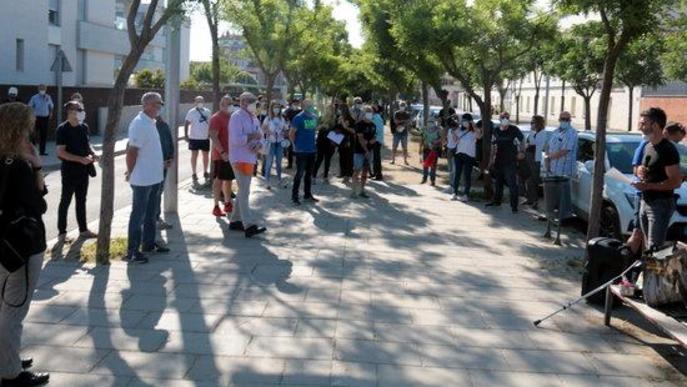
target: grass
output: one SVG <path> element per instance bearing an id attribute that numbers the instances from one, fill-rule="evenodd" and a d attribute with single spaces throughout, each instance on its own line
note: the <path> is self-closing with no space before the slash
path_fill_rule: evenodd
<path id="1" fill-rule="evenodd" d="M 109 257 L 110 261 L 118 260 L 122 260 L 126 257 L 128 241 L 127 238 L 113 238 L 110 243 L 110 255 Z M 82 262 L 96 262 L 96 241 L 92 240 L 84 244 L 81 249 L 81 253 L 80 257 Z"/>

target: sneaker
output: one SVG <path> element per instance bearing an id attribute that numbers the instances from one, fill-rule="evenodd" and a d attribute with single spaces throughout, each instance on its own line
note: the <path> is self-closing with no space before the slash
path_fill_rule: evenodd
<path id="1" fill-rule="evenodd" d="M 170 249 L 166 246 L 160 243 L 156 242 L 152 248 L 146 248 L 142 249 L 142 252 L 147 253 L 165 253 L 170 252 Z"/>
<path id="2" fill-rule="evenodd" d="M 58 235 L 58 243 L 63 244 L 68 244 L 73 242 L 73 239 L 69 237 L 68 237 L 66 233 L 62 233 Z"/>
<path id="3" fill-rule="evenodd" d="M 301 204 L 300 200 L 298 198 L 294 198 L 293 200 L 292 198 L 292 204 L 296 206 L 300 206 Z"/>
<path id="4" fill-rule="evenodd" d="M 422 179 L 420 184 L 425 184 L 427 182 L 427 178 L 424 178 Z"/>
<path id="5" fill-rule="evenodd" d="M 454 194 L 451 198 L 451 201 L 457 201 L 459 200 L 459 196 Z"/>
<path id="6" fill-rule="evenodd" d="M 347 176 L 343 178 L 343 184 L 349 184 L 350 182 L 350 177 Z"/>
<path id="7" fill-rule="evenodd" d="M 131 254 L 126 257 L 125 260 L 128 264 L 145 264 L 149 262 L 148 258 L 143 255 L 142 253 L 137 252 L 132 254 Z"/>
<path id="8" fill-rule="evenodd" d="M 86 231 L 80 232 L 79 237 L 83 239 L 90 239 L 97 238 L 97 234 L 89 230 L 84 230 Z"/>
<path id="9" fill-rule="evenodd" d="M 395 165 L 395 160 L 393 160 L 389 163 L 392 165 Z"/>
<path id="10" fill-rule="evenodd" d="M 158 228 L 161 230 L 168 230 L 173 228 L 173 225 L 172 225 L 168 223 L 163 220 L 159 220 L 158 223 Z"/>
<path id="11" fill-rule="evenodd" d="M 235 199 L 236 198 L 236 194 L 232 191 L 230 196 L 231 196 L 232 199 Z"/>
<path id="12" fill-rule="evenodd" d="M 451 186 L 450 186 L 446 188 L 445 191 L 447 193 L 452 194 L 454 192 L 454 188 Z"/>
<path id="13" fill-rule="evenodd" d="M 244 231 L 244 226 L 242 222 L 240 221 L 236 221 L 234 222 L 230 222 L 229 225 L 229 229 L 233 231 Z"/>
<path id="14" fill-rule="evenodd" d="M 430 184 L 431 184 L 432 187 L 435 187 L 436 185 L 436 183 L 433 179 Z"/>
<path id="15" fill-rule="evenodd" d="M 216 217 L 222 217 L 226 215 L 219 207 L 218 205 L 215 205 L 213 209 L 212 214 Z"/>
<path id="16" fill-rule="evenodd" d="M 458 200 L 462 202 L 467 202 L 469 201 L 469 197 L 466 195 L 462 195 L 461 197 L 460 195 Z"/>
<path id="17" fill-rule="evenodd" d="M 518 209 L 516 208 L 512 208 L 512 213 L 514 214 L 518 213 Z"/>
<path id="18" fill-rule="evenodd" d="M 319 202 L 319 199 L 318 199 L 313 196 L 308 196 L 304 198 L 304 200 L 310 202 L 315 203 Z"/>
<path id="19" fill-rule="evenodd" d="M 259 227 L 255 225 L 251 225 L 248 229 L 245 230 L 245 237 L 248 238 L 252 238 L 252 237 L 260 234 L 265 232 L 267 228 L 263 227 Z"/>
<path id="20" fill-rule="evenodd" d="M 204 176 L 203 174 L 205 180 L 208 181 L 210 178 L 210 176 L 208 172 L 204 172 Z"/>
<path id="21" fill-rule="evenodd" d="M 233 204 L 230 202 L 226 202 L 224 206 L 224 211 L 227 215 L 228 214 L 233 212 Z"/>
<path id="22" fill-rule="evenodd" d="M 271 190 L 272 186 L 271 188 L 271 185 L 268 184 L 266 187 L 267 190 Z"/>
<path id="23" fill-rule="evenodd" d="M 368 198 L 370 197 L 368 196 L 364 191 L 360 193 L 359 196 L 359 197 L 367 199 Z"/>
<path id="24" fill-rule="evenodd" d="M 377 176 L 373 178 L 375 179 L 373 180 L 378 181 L 383 181 L 383 177 L 381 176 Z"/>
<path id="25" fill-rule="evenodd" d="M 358 197 L 358 194 L 354 191 L 353 191 L 350 196 L 350 197 L 354 199 Z"/>
<path id="26" fill-rule="evenodd" d="M 198 182 L 198 178 L 196 174 L 194 174 L 196 173 L 192 174 L 192 179 L 194 183 L 197 183 Z"/>
<path id="27" fill-rule="evenodd" d="M 2 378 L 0 384 L 4 387 L 16 387 L 39 386 L 48 383 L 50 378 L 49 374 L 45 373 L 35 373 L 28 371 L 21 371 L 18 376 L 12 379 L 8 379 Z"/>
<path id="28" fill-rule="evenodd" d="M 497 207 L 501 206 L 501 203 L 499 202 L 492 202 L 494 201 L 490 202 L 486 204 L 485 203 L 485 207 Z"/>

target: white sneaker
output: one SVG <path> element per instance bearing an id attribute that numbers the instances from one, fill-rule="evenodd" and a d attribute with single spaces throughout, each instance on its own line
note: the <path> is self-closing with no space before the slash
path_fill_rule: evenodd
<path id="1" fill-rule="evenodd" d="M 454 191 L 453 187 L 450 186 L 446 188 L 445 192 L 450 194 L 454 192 Z"/>
<path id="2" fill-rule="evenodd" d="M 457 201 L 459 200 L 459 196 L 458 196 L 454 194 L 451 199 L 451 201 Z"/>
<path id="3" fill-rule="evenodd" d="M 469 198 L 465 195 L 463 195 L 459 197 L 459 200 L 462 202 L 468 202 L 469 200 Z"/>

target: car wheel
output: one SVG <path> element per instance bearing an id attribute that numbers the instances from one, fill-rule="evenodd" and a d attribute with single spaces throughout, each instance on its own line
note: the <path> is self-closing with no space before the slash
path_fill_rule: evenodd
<path id="1" fill-rule="evenodd" d="M 622 234 L 620 228 L 620 222 L 618 213 L 616 209 L 610 204 L 606 204 L 602 209 L 601 213 L 600 226 L 600 232 L 601 236 L 613 238 L 620 240 L 622 240 Z"/>

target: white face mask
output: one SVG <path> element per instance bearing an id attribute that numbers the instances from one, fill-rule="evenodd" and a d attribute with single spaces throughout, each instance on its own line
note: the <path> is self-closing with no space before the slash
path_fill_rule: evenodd
<path id="1" fill-rule="evenodd" d="M 85 111 L 81 111 L 76 113 L 76 117 L 80 124 L 84 122 L 86 117 L 86 113 Z"/>
<path id="2" fill-rule="evenodd" d="M 469 122 L 467 121 L 463 121 L 461 124 L 461 126 L 465 129 L 469 128 Z"/>
<path id="3" fill-rule="evenodd" d="M 505 118 L 500 120 L 500 125 L 503 127 L 508 127 L 510 124 L 510 120 Z"/>
<path id="4" fill-rule="evenodd" d="M 406 107 L 404 106 L 400 106 L 399 109 L 401 111 L 405 111 Z"/>
<path id="5" fill-rule="evenodd" d="M 280 113 L 281 109 L 279 108 L 273 108 L 273 113 L 276 115 Z"/>
<path id="6" fill-rule="evenodd" d="M 42 90 L 40 90 L 39 93 L 41 95 L 45 95 L 46 93 L 46 91 Z"/>
<path id="7" fill-rule="evenodd" d="M 247 111 L 253 114 L 255 114 L 257 110 L 257 104 L 255 103 L 251 103 L 253 104 L 249 104 L 246 109 L 247 109 Z"/>
<path id="8" fill-rule="evenodd" d="M 230 115 L 233 111 L 233 107 L 230 105 L 229 105 L 224 108 L 225 112 L 229 113 Z"/>
<path id="9" fill-rule="evenodd" d="M 204 103 L 196 103 L 196 107 L 199 109 L 202 109 L 204 107 Z"/>
<path id="10" fill-rule="evenodd" d="M 373 116 L 373 114 L 371 113 L 365 113 L 364 117 L 366 118 L 364 119 L 371 120 L 372 120 Z"/>

